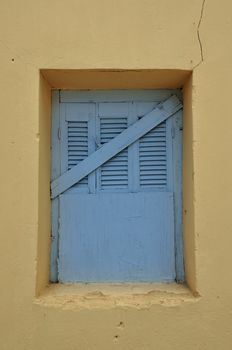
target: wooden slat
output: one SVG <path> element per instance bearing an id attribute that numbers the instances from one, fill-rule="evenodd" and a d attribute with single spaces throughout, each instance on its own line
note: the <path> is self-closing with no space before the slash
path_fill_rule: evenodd
<path id="1" fill-rule="evenodd" d="M 52 132 L 51 136 L 52 148 L 51 176 L 52 180 L 60 176 L 60 145 L 59 140 L 57 136 L 59 131 L 60 123 L 60 114 L 59 95 L 59 91 L 52 91 Z M 50 264 L 50 282 L 58 282 L 58 268 L 57 264 L 58 248 L 58 235 L 59 221 L 58 217 L 59 211 L 59 198 L 55 198 L 51 203 L 52 208 L 51 225 L 52 230 L 51 241 Z"/>
<path id="2" fill-rule="evenodd" d="M 54 198 L 82 179 L 89 174 L 134 142 L 179 110 L 183 107 L 176 95 L 171 97 L 157 107 L 141 119 L 110 141 L 104 145 L 94 153 L 67 172 L 53 181 L 51 184 L 51 197 Z"/>
<path id="3" fill-rule="evenodd" d="M 183 255 L 182 218 L 182 132 L 183 126 L 182 113 L 180 112 L 173 117 L 172 123 L 173 121 L 174 133 L 175 137 L 173 139 L 173 181 L 174 197 L 174 201 L 175 223 L 174 221 L 175 229 L 175 245 L 176 253 L 175 251 L 176 257 L 176 277 L 177 281 L 184 281 L 184 259 Z"/>
<path id="4" fill-rule="evenodd" d="M 136 102 L 134 101 L 141 102 L 159 102 L 165 100 L 174 94 L 181 98 L 181 93 L 180 89 L 173 90 L 173 89 L 168 90 L 164 89 L 159 90 L 107 90 L 77 91 L 73 90 L 64 90 L 60 91 L 60 103 L 93 102 L 95 103 L 100 102 L 127 102 L 131 101 Z"/>

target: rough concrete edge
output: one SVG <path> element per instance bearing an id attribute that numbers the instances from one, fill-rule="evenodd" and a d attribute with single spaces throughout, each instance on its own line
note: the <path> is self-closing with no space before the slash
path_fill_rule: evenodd
<path id="1" fill-rule="evenodd" d="M 66 309 L 101 309 L 124 308 L 149 309 L 155 305 L 170 307 L 174 307 L 199 301 L 200 300 L 200 296 L 191 292 L 187 286 L 173 283 L 169 286 L 150 285 L 146 288 L 142 287 L 139 291 L 139 285 L 134 286 L 134 291 L 132 285 L 123 286 L 121 285 L 116 285 L 108 286 L 104 289 L 101 285 L 96 285 L 89 289 L 88 286 L 82 285 L 80 287 L 72 285 L 53 284 L 48 286 L 41 295 L 34 300 L 34 305 L 45 307 L 52 307 Z M 117 288 L 121 288 L 118 292 Z"/>

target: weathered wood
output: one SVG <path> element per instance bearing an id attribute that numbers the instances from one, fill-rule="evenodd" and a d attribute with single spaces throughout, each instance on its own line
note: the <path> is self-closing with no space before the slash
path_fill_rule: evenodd
<path id="1" fill-rule="evenodd" d="M 92 154 L 77 165 L 72 168 L 72 169 L 56 179 L 51 184 L 51 197 L 54 198 L 78 182 L 117 154 L 137 140 L 141 137 L 182 108 L 182 104 L 176 96 L 172 96 L 141 119 L 129 127 L 119 135 Z"/>
<path id="2" fill-rule="evenodd" d="M 181 93 L 180 89 L 173 90 L 173 89 L 167 90 L 169 89 L 153 90 L 147 90 L 102 90 L 82 91 L 68 90 L 64 90 L 60 92 L 60 103 L 95 102 L 95 103 L 102 102 L 133 102 L 160 102 L 165 100 L 174 94 L 181 98 Z"/>
<path id="3" fill-rule="evenodd" d="M 76 194 L 66 193 L 60 196 L 61 210 L 60 232 L 59 269 L 59 281 L 64 283 L 73 282 L 158 282 L 173 282 L 175 278 L 174 235 L 173 193 L 167 192 L 111 193 L 85 194 Z"/>
<path id="4" fill-rule="evenodd" d="M 174 198 L 175 228 L 175 255 L 176 277 L 177 281 L 184 281 L 184 266 L 183 247 L 182 214 L 182 130 L 183 126 L 182 115 L 181 110 L 172 117 L 173 131 L 173 161 L 172 165 L 173 167 L 173 186 Z"/>
<path id="5" fill-rule="evenodd" d="M 61 160 L 60 147 L 60 142 L 58 137 L 60 130 L 60 112 L 59 95 L 59 91 L 53 91 L 52 96 L 52 118 L 51 141 L 51 152 L 52 156 L 51 163 L 51 178 L 52 180 L 60 176 L 60 164 Z M 52 208 L 51 217 L 51 240 L 50 263 L 50 282 L 57 282 L 58 274 L 57 260 L 58 252 L 58 230 L 59 222 L 58 224 L 59 217 L 58 219 L 59 213 L 59 198 L 55 198 L 51 204 Z"/>

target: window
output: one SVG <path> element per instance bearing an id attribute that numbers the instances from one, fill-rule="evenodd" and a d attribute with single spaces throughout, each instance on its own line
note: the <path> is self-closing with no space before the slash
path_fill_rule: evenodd
<path id="1" fill-rule="evenodd" d="M 183 280 L 181 179 L 182 155 L 182 110 L 180 91 L 162 90 L 126 91 L 90 91 L 86 92 L 68 91 L 54 92 L 52 130 L 52 177 L 51 185 L 52 207 L 52 233 L 51 280 L 62 282 L 168 282 L 176 280 Z"/>

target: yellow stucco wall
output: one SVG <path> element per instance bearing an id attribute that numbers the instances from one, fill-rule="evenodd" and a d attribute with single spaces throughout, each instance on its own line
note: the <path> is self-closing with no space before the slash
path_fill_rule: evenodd
<path id="1" fill-rule="evenodd" d="M 231 271 L 232 223 L 231 207 L 232 175 L 231 151 L 232 147 L 231 91 L 232 71 L 232 4 L 230 0 L 175 0 L 104 0 L 30 1 L 2 0 L 0 15 L 0 113 L 1 117 L 0 140 L 1 165 L 0 220 L 0 273 L 1 281 L 0 296 L 0 350 L 54 350 L 130 349 L 187 350 L 232 350 L 232 275 Z M 132 87 L 173 87 L 184 85 L 184 229 L 186 272 L 188 285 L 193 294 L 176 286 L 164 287 L 160 286 L 150 294 L 135 294 L 132 298 L 129 290 L 126 302 L 120 302 L 125 297 L 118 295 L 105 297 L 100 293 L 90 293 L 90 298 L 82 297 L 78 299 L 75 288 L 65 297 L 55 289 L 46 294 L 49 261 L 50 207 L 49 196 L 50 88 L 100 88 L 102 83 L 103 88 Z M 112 75 L 99 78 L 100 71 L 113 68 L 116 79 L 112 86 Z M 79 72 L 83 69 L 97 69 L 99 73 Z"/>

